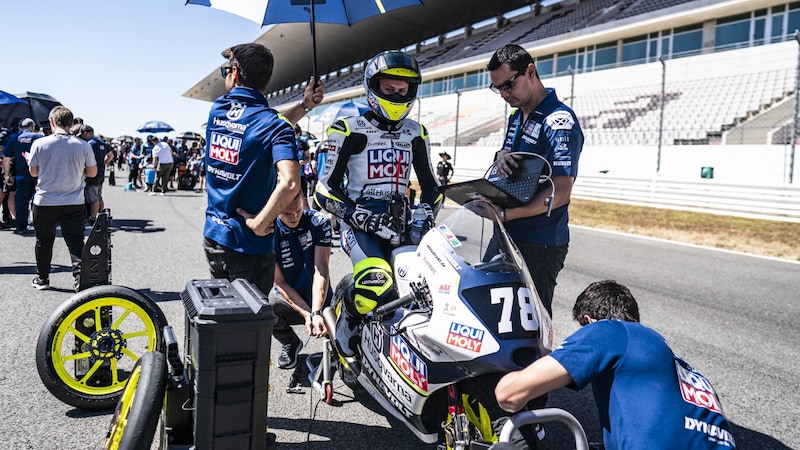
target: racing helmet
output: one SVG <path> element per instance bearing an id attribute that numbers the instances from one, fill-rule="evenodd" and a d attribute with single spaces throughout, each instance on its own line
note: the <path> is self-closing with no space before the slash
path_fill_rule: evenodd
<path id="1" fill-rule="evenodd" d="M 380 52 L 369 61 L 365 69 L 364 86 L 368 105 L 375 114 L 391 122 L 398 122 L 407 116 L 416 98 L 418 87 L 421 81 L 420 71 L 416 60 L 409 54 L 396 50 Z M 382 93 L 380 87 L 380 79 L 395 79 L 409 82 L 408 92 L 404 95 L 397 93 L 387 95 Z"/>

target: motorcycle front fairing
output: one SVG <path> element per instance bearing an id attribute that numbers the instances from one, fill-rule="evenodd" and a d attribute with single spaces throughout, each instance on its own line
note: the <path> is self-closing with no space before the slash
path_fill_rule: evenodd
<path id="1" fill-rule="evenodd" d="M 414 253 L 398 252 L 395 258 L 396 277 L 401 295 L 405 295 L 410 282 L 425 280 L 430 290 L 433 303 L 432 314 L 424 327 L 414 327 L 408 337 L 419 341 L 419 349 L 434 362 L 456 361 L 460 367 L 479 373 L 520 370 L 539 357 L 548 353 L 552 347 L 553 336 L 550 318 L 540 301 L 531 277 L 519 251 L 506 232 L 493 207 L 486 201 L 476 200 L 458 209 L 425 235 Z"/>
<path id="2" fill-rule="evenodd" d="M 457 210 L 426 234 L 418 246 L 404 246 L 393 251 L 395 278 L 401 296 L 411 293 L 411 283 L 424 284 L 430 289 L 431 310 L 419 304 L 399 310 L 381 323 L 369 321 L 362 331 L 361 345 L 363 370 L 360 377 L 381 393 L 382 399 L 375 397 L 398 418 L 409 421 L 418 437 L 428 443 L 436 431 L 436 422 L 426 422 L 422 412 L 430 396 L 438 390 L 467 378 L 522 369 L 538 358 L 548 353 L 552 347 L 552 332 L 550 318 L 541 304 L 524 261 L 490 205 L 482 201 L 475 201 Z"/>

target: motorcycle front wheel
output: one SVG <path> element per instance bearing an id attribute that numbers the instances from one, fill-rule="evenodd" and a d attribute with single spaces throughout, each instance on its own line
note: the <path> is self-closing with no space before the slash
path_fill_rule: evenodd
<path id="1" fill-rule="evenodd" d="M 110 427 L 102 446 L 102 450 L 149 450 L 154 438 L 164 398 L 167 379 L 167 367 L 164 355 L 159 352 L 146 352 L 137 362 L 118 403 L 111 421 Z"/>
<path id="2" fill-rule="evenodd" d="M 488 443 L 496 442 L 499 435 L 504 425 L 512 414 L 503 410 L 496 401 L 494 390 L 502 374 L 493 374 L 465 380 L 459 383 L 465 408 L 468 412 L 469 430 L 471 439 Z M 533 426 L 525 426 L 513 433 L 511 437 L 511 444 L 520 449 L 538 450 L 542 448 L 541 444 L 537 437 Z"/>
<path id="3" fill-rule="evenodd" d="M 93 287 L 76 294 L 56 309 L 44 325 L 39 335 L 36 348 L 36 360 L 38 373 L 45 387 L 59 400 L 77 408 L 96 410 L 113 408 L 117 403 L 138 359 L 146 352 L 163 350 L 161 332 L 167 321 L 161 309 L 152 301 L 135 291 L 126 287 L 105 285 Z"/>

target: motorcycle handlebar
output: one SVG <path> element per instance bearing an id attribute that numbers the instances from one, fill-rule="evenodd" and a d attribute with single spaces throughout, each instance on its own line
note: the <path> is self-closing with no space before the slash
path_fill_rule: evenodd
<path id="1" fill-rule="evenodd" d="M 386 304 L 376 308 L 374 311 L 375 315 L 379 316 L 383 316 L 393 312 L 397 309 L 406 306 L 415 300 L 416 296 L 412 293 L 389 302 Z"/>

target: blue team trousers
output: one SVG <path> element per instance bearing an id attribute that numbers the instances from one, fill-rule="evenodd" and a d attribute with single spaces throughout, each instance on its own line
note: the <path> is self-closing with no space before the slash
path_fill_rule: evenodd
<path id="1" fill-rule="evenodd" d="M 232 281 L 238 278 L 243 278 L 255 285 L 264 295 L 268 295 L 273 286 L 275 269 L 276 256 L 274 250 L 263 254 L 250 254 L 240 253 L 205 237 L 203 244 L 212 277 L 226 279 Z"/>

